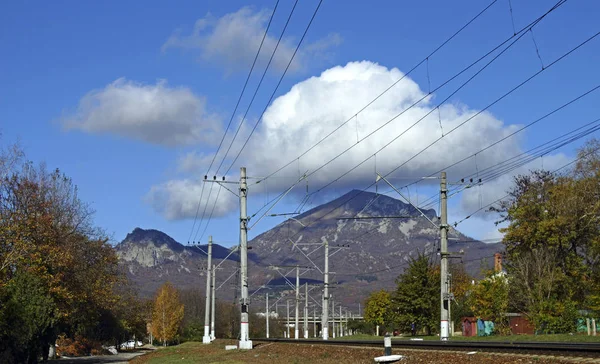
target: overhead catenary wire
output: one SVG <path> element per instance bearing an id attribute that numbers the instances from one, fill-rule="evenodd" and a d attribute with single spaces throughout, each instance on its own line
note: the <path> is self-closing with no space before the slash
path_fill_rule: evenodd
<path id="1" fill-rule="evenodd" d="M 576 141 L 595 132 L 600 131 L 600 119 L 596 119 L 569 132 L 519 154 L 488 167 L 484 171 L 486 172 L 482 176 L 481 182 L 474 182 L 480 185 L 484 184 L 524 166 L 537 159 Z M 454 188 L 450 195 L 456 194 L 473 186 L 472 183 L 468 185 Z M 421 207 L 426 208 L 438 202 L 432 201 L 427 204 Z M 437 196 L 437 193 L 426 200 L 429 201 Z M 467 179 L 475 174 L 471 174 L 466 177 Z"/>
<path id="2" fill-rule="evenodd" d="M 275 95 L 295 57 L 313 22 L 321 5 L 323 0 L 320 0 L 307 26 L 287 65 L 268 101 L 261 115 L 253 127 L 249 135 L 238 152 L 236 156 L 224 174 L 227 175 L 232 168 L 244 149 L 262 118 Z M 228 153 L 235 140 L 234 136 L 230 144 L 227 152 L 223 158 L 217 172 L 219 171 L 227 157 Z M 238 133 L 243 121 L 243 118 L 236 132 L 236 137 Z M 287 26 L 291 17 L 291 13 L 286 24 Z M 283 31 L 279 40 L 277 44 L 280 42 L 283 35 Z M 244 116 L 245 118 L 250 106 L 250 104 Z M 256 96 L 257 88 L 252 100 L 254 100 L 254 96 Z M 298 0 L 295 1 L 294 9 L 298 1 Z M 266 72 L 266 68 L 263 74 L 263 79 Z M 217 202 L 215 199 L 215 205 Z M 271 58 L 272 59 L 274 52 Z M 262 84 L 262 77 L 261 82 Z"/>
<path id="3" fill-rule="evenodd" d="M 430 92 L 436 92 L 489 56 L 512 40 L 516 37 L 519 38 L 512 42 L 489 62 L 484 66 L 473 76 L 461 85 L 458 89 L 453 92 L 453 95 L 467 84 L 478 74 L 488 67 L 495 60 L 525 35 L 528 30 L 540 22 L 551 13 L 564 4 L 568 0 L 561 0 L 543 14 L 513 35 L 502 42 L 445 81 Z M 310 172 L 307 176 L 311 176 L 341 156 L 346 153 L 408 111 L 430 96 L 430 94 L 426 94 L 386 122 L 361 139 L 359 143 L 355 143 L 320 166 Z M 317 193 L 343 177 L 362 165 L 371 158 L 375 156 L 382 150 L 392 143 L 390 142 L 344 174 L 317 190 L 312 192 L 311 194 Z M 307 153 L 319 144 L 326 139 L 322 139 L 298 157 L 297 157 L 286 165 L 267 176 L 266 178 L 276 173 L 292 163 L 299 158 Z M 410 127 L 393 140 L 393 142 L 413 127 L 415 124 Z M 340 126 L 340 128 L 352 119 L 351 117 Z M 431 111 L 417 122 L 421 121 L 431 113 Z M 334 133 L 337 129 L 328 135 L 328 136 Z M 438 106 L 444 104 L 442 101 Z"/>
<path id="4" fill-rule="evenodd" d="M 322 4 L 323 0 L 320 0 L 312 15 L 311 19 L 305 29 L 303 34 L 298 43 L 286 67 L 261 114 L 254 125 L 250 133 L 225 173 L 226 174 L 230 171 L 246 146 L 264 115 L 272 101 L 288 70 L 292 63 L 310 28 Z"/>
<path id="5" fill-rule="evenodd" d="M 224 140 L 230 127 L 238 108 L 256 64 L 272 22 L 276 11 L 279 4 L 279 0 L 277 0 L 268 22 L 267 26 L 264 33 L 250 69 L 247 76 L 231 116 L 228 124 L 219 143 L 218 147 L 214 154 L 210 164 L 205 174 L 207 175 L 210 171 L 221 148 Z M 195 228 L 203 195 L 205 184 L 203 183 L 201 188 L 201 192 L 198 204 L 196 210 L 193 225 L 188 238 L 188 242 L 190 240 Z"/>
<path id="6" fill-rule="evenodd" d="M 589 122 L 540 145 L 530 149 L 516 156 L 525 156 L 526 158 L 518 164 L 513 164 L 510 169 L 506 169 L 496 173 L 497 166 L 502 165 L 515 159 L 515 156 L 486 168 L 478 172 L 485 182 L 492 180 L 500 175 L 507 173 L 537 158 L 541 155 L 551 152 L 600 129 L 599 123 L 600 119 Z M 567 102 L 541 117 L 531 122 L 518 130 L 475 153 L 473 155 L 478 154 L 525 129 L 552 115 L 597 90 L 600 86 L 599 85 Z M 357 239 L 380 228 L 378 226 L 352 239 Z M 358 215 L 374 202 L 374 198 L 356 215 Z M 470 185 L 462 186 L 463 190 L 472 186 Z M 470 157 L 467 157 L 460 160 L 463 161 Z M 422 207 L 427 208 L 428 204 Z M 533 151 L 538 151 L 532 155 Z M 488 171 L 493 171 L 492 175 Z M 452 164 L 452 166 L 456 165 L 457 163 Z M 461 190 L 461 187 L 456 188 Z"/>
<path id="7" fill-rule="evenodd" d="M 576 49 L 572 50 L 571 52 L 575 50 Z M 564 57 L 567 55 L 563 56 Z M 555 61 L 556 62 L 559 60 Z M 346 200 L 345 202 L 347 202 Z M 569 53 L 570 53 L 570 52 L 569 51 Z"/>
<path id="8" fill-rule="evenodd" d="M 549 148 L 542 149 L 544 153 L 548 153 L 576 140 L 593 132 L 600 130 L 600 125 L 593 125 L 599 123 L 600 119 L 596 119 L 562 135 L 522 153 L 527 156 L 530 151 L 538 150 L 544 146 L 551 144 Z M 357 236 L 344 241 L 349 241 L 354 240 L 371 233 L 376 230 L 379 230 L 379 225 Z M 484 180 L 487 182 L 497 177 L 497 174 L 489 177 L 484 177 Z M 512 169 L 502 172 L 502 174 L 507 173 L 519 167 L 521 165 L 515 165 Z M 473 242 L 484 241 L 485 239 L 481 240 L 466 240 L 460 242 Z M 488 242 L 497 241 L 500 239 L 487 239 Z M 490 170 L 495 170 L 494 166 L 486 168 Z M 471 187 L 469 186 L 462 186 L 462 190 Z M 538 158 L 536 154 L 529 159 L 533 159 Z M 504 161 L 497 164 L 497 165 L 505 163 L 507 161 Z M 559 143 L 552 144 L 550 143 L 558 141 Z M 508 161 L 514 159 L 514 157 L 506 160 Z M 580 131 L 587 127 L 591 127 L 582 131 Z M 369 274 L 374 272 L 364 272 L 365 274 L 369 273 Z M 530 162 L 528 160 L 524 162 L 526 163 Z M 319 260 L 320 257 L 314 258 Z M 579 131 L 579 133 L 575 134 L 574 133 Z M 370 200 L 369 204 L 373 202 Z M 541 119 L 535 119 L 538 121 Z M 570 137 L 566 139 L 565 137 Z"/>
<path id="9" fill-rule="evenodd" d="M 429 175 L 431 176 L 436 175 L 442 171 L 447 170 L 477 155 L 482 153 L 508 139 L 525 130 L 541 121 L 542 121 L 598 90 L 600 86 L 600 84 L 581 94 L 551 111 L 527 124 L 502 138 L 470 155 L 463 158 Z M 522 155 L 528 155 L 539 148 L 557 140 L 564 136 L 568 135 L 591 125 L 595 124 L 597 120 L 585 124 L 571 131 L 534 148 L 532 148 L 514 157 L 515 158 Z M 434 198 L 439 196 L 434 195 L 422 202 L 421 206 L 430 206 L 430 201 Z M 485 173 L 490 169 L 494 169 L 500 164 L 495 164 L 479 171 L 479 173 Z M 404 188 L 418 183 L 422 180 L 419 179 L 409 184 L 402 187 Z M 536 158 L 548 153 L 536 154 Z M 475 173 L 464 177 L 467 178 L 475 176 Z M 483 179 L 489 179 L 488 175 Z M 506 161 L 500 162 L 505 164 Z"/>
<path id="10" fill-rule="evenodd" d="M 515 87 L 508 92 L 504 94 L 497 100 L 490 104 L 490 106 L 496 103 L 500 100 L 506 97 L 512 93 L 517 89 L 523 85 L 528 82 L 536 76 L 550 68 L 550 65 L 543 70 L 536 72 L 533 76 L 529 77 L 526 81 L 522 82 L 516 87 Z M 555 61 L 551 63 L 551 65 L 555 64 L 566 57 L 574 52 L 597 36 L 600 33 L 596 33 L 596 34 L 588 38 L 584 41 L 564 54 Z M 345 200 L 340 204 L 336 206 L 328 212 L 308 224 L 307 227 L 312 225 L 321 220 L 337 209 L 344 204 L 355 198 L 360 194 L 355 194 L 355 195 Z M 395 167 L 392 171 L 388 172 L 385 176 L 387 176 L 395 171 L 401 167 Z M 374 182 L 368 186 L 365 190 L 373 186 Z M 305 228 L 301 228 L 294 236 L 304 229 Z M 359 165 L 365 162 L 363 160 Z M 355 165 L 354 169 L 358 167 Z M 410 160 L 414 159 L 413 156 Z M 464 121 L 463 123 L 460 125 L 464 125 Z M 337 180 L 341 177 L 339 177 L 335 180 Z M 348 173 L 347 171 L 344 175 Z M 405 162 L 403 165 L 407 163 Z"/>
<path id="11" fill-rule="evenodd" d="M 444 135 L 446 136 L 456 130 L 481 113 L 497 103 L 527 83 L 540 74 L 545 71 L 558 62 L 563 59 L 598 35 L 598 32 L 596 34 L 574 48 L 553 62 L 546 68 L 537 72 L 518 85 L 514 87 L 509 91 L 483 109 L 460 124 L 449 132 Z M 389 142 L 379 149 L 372 155 L 368 157 L 338 177 L 323 186 L 312 194 L 317 193 L 339 180 L 359 167 L 367 161 L 374 155 L 380 152 L 401 136 L 411 128 L 424 119 L 424 117 L 418 120 Z M 396 167 L 385 175 L 385 177 L 391 174 L 401 167 L 415 158 L 443 138 L 442 136 L 410 158 L 400 165 Z M 342 154 L 338 154 L 337 156 L 325 163 L 325 165 L 337 158 Z M 523 32 L 517 40 L 527 33 Z M 466 83 L 463 83 L 458 89 L 462 88 Z M 323 165 L 316 169 L 318 170 L 324 167 Z M 315 172 L 317 170 L 312 170 L 311 174 Z M 465 82 L 468 82 L 473 79 L 471 78 Z M 369 188 L 374 185 L 372 183 L 368 188 Z M 487 67 L 490 63 L 489 63 L 483 67 Z M 355 196 L 349 199 L 349 200 L 353 199 Z M 511 45 L 517 41 L 515 40 Z M 497 59 L 497 55 L 494 59 Z"/>
<path id="12" fill-rule="evenodd" d="M 598 36 L 600 32 L 599 31 L 554 61 L 544 68 L 535 73 L 483 108 L 446 133 L 443 137 L 438 138 L 414 155 L 387 173 L 388 175 L 396 171 L 420 155 L 441 140 L 467 123 L 517 90 L 545 71 L 571 54 Z M 392 143 L 431 113 L 431 110 L 429 113 L 415 122 L 411 126 L 382 147 L 376 151 L 377 154 Z M 321 188 L 322 189 L 333 183 L 353 170 L 357 168 L 372 157 L 369 157 L 349 171 Z"/>
<path id="13" fill-rule="evenodd" d="M 468 215 L 461 220 L 457 221 L 453 224 L 455 227 L 470 218 L 474 215 L 483 210 L 488 208 L 510 196 L 510 194 L 506 194 L 500 198 L 493 201 L 481 207 Z M 595 148 L 586 153 L 571 161 L 552 171 L 551 172 L 555 174 L 564 169 L 584 158 L 599 151 L 600 148 Z"/>
<path id="14" fill-rule="evenodd" d="M 493 5 L 498 1 L 494 0 L 472 18 L 438 46 L 424 58 L 416 64 L 407 72 L 380 93 L 346 120 L 302 153 L 300 155 L 263 178 L 264 179 L 270 178 L 307 154 L 353 119 L 359 114 L 368 108 L 408 76 L 431 57 L 434 55 L 458 35 L 472 23 L 482 15 Z"/>
<path id="15" fill-rule="evenodd" d="M 233 138 L 227 149 L 224 156 L 215 173 L 215 176 L 219 172 L 231 148 L 234 143 L 236 138 L 251 107 L 260 88 L 270 66 L 278 48 L 288 26 L 297 4 L 298 4 L 298 0 L 296 0 L 291 10 L 284 27 L 281 32 L 278 40 L 275 47 L 272 52 L 268 62 L 264 70 L 262 75 L 244 115 L 237 128 Z M 202 217 L 203 218 L 210 200 L 210 197 L 212 192 L 212 188 L 210 190 Z M 213 210 L 218 202 L 218 197 L 214 202 L 212 210 Z M 207 222 L 205 230 L 209 227 Z M 212 160 L 216 157 L 216 153 L 215 153 Z M 226 174 L 230 171 L 228 170 L 225 174 Z"/>
<path id="16" fill-rule="evenodd" d="M 298 0 L 295 0 L 294 4 L 292 8 L 273 51 L 265 68 L 258 84 L 244 114 L 228 147 L 226 152 L 221 161 L 217 169 L 217 175 L 223 164 L 226 160 L 229 153 L 245 120 L 254 101 L 265 77 L 272 62 L 287 28 L 298 3 Z M 229 170 L 223 174 L 227 174 Z"/>

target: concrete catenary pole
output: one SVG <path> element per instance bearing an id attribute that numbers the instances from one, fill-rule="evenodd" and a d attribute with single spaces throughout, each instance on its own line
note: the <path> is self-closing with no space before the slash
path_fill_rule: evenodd
<path id="1" fill-rule="evenodd" d="M 299 283 L 299 268 L 300 267 L 296 266 L 296 290 L 295 295 L 296 293 L 295 300 L 295 322 L 294 335 L 295 333 L 294 339 L 297 340 L 299 339 L 299 311 L 300 293 L 299 288 L 300 290 Z"/>
<path id="2" fill-rule="evenodd" d="M 339 337 L 345 336 L 343 334 L 342 311 L 342 307 L 340 304 L 339 315 L 340 320 L 339 325 Z"/>
<path id="3" fill-rule="evenodd" d="M 269 338 L 269 301 L 268 299 L 269 297 L 267 292 L 266 297 L 266 307 L 265 311 L 266 323 L 266 338 Z"/>
<path id="4" fill-rule="evenodd" d="M 290 322 L 289 305 L 289 300 L 286 300 L 287 314 L 286 337 L 287 338 L 289 339 L 290 335 Z"/>
<path id="5" fill-rule="evenodd" d="M 249 338 L 249 321 L 248 302 L 247 259 L 247 231 L 248 227 L 247 206 L 247 185 L 246 168 L 241 166 L 240 171 L 240 194 L 239 192 L 240 200 L 240 263 L 241 297 L 241 308 L 240 331 L 239 349 L 252 349 L 252 342 Z"/>
<path id="6" fill-rule="evenodd" d="M 441 302 L 440 333 L 440 340 L 448 340 L 449 318 L 449 299 L 447 282 L 448 270 L 448 233 L 447 210 L 447 187 L 446 172 L 442 172 L 441 175 L 440 191 L 441 209 L 440 213 L 441 217 L 440 232 L 441 278 L 441 294 L 440 298 Z"/>
<path id="7" fill-rule="evenodd" d="M 308 308 L 308 286 L 306 282 L 305 284 L 305 296 L 304 315 L 304 338 L 307 339 L 309 338 L 309 328 L 308 317 L 309 313 Z"/>
<path id="8" fill-rule="evenodd" d="M 211 334 L 210 332 L 211 341 L 215 340 L 215 335 L 216 305 L 216 267 L 213 263 L 212 275 L 211 300 L 211 321 L 210 328 Z"/>
<path id="9" fill-rule="evenodd" d="M 315 339 L 317 336 L 317 323 L 316 316 L 316 304 L 313 308 L 313 335 Z"/>
<path id="10" fill-rule="evenodd" d="M 211 268 L 212 246 L 212 236 L 209 236 L 208 245 L 208 257 L 206 273 L 206 281 L 205 318 L 205 322 L 203 340 L 203 344 L 207 344 L 211 343 L 210 336 L 210 300 L 211 286 L 210 288 L 211 280 Z"/>
<path id="11" fill-rule="evenodd" d="M 323 281 L 324 289 L 323 294 L 322 317 L 321 326 L 322 324 L 322 340 L 328 340 L 328 328 L 329 320 L 328 316 L 329 282 L 329 245 L 327 240 L 325 240 L 324 245 L 324 277 Z"/>
<path id="12" fill-rule="evenodd" d="M 333 298 L 333 296 L 330 297 L 331 301 L 331 309 L 332 327 L 332 338 L 336 338 L 336 334 L 335 315 L 335 304 Z"/>

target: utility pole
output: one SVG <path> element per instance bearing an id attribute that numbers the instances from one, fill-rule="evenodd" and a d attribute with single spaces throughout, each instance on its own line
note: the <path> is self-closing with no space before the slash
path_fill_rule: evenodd
<path id="1" fill-rule="evenodd" d="M 215 308 L 216 294 L 216 267 L 213 263 L 212 276 L 212 284 L 211 305 L 211 326 L 210 328 L 211 334 L 210 333 L 211 341 L 215 340 L 215 328 L 216 312 Z"/>
<path id="2" fill-rule="evenodd" d="M 335 306 L 334 301 L 332 295 L 331 297 L 331 303 L 332 321 L 332 338 L 336 339 L 336 334 L 335 317 Z"/>
<path id="3" fill-rule="evenodd" d="M 247 266 L 247 232 L 248 228 L 247 205 L 247 185 L 246 168 L 241 166 L 240 171 L 240 183 L 239 187 L 240 191 L 239 195 L 240 197 L 240 266 L 241 288 L 241 312 L 239 349 L 253 349 L 252 341 L 249 338 L 248 295 Z"/>
<path id="4" fill-rule="evenodd" d="M 324 245 L 324 278 L 323 282 L 324 288 L 323 294 L 322 317 L 322 336 L 323 340 L 328 340 L 328 320 L 329 322 L 328 313 L 328 306 L 329 292 L 328 288 L 329 284 L 328 282 L 329 278 L 329 245 L 327 240 L 325 240 Z"/>
<path id="5" fill-rule="evenodd" d="M 340 304 L 339 315 L 340 320 L 339 325 L 339 337 L 341 337 L 343 336 L 343 332 L 342 315 L 342 307 Z"/>
<path id="6" fill-rule="evenodd" d="M 267 292 L 266 297 L 266 308 L 265 312 L 266 320 L 266 337 L 268 340 L 269 336 L 269 303 L 268 299 L 269 297 Z"/>
<path id="7" fill-rule="evenodd" d="M 299 339 L 299 303 L 300 299 L 299 292 L 299 268 L 300 267 L 296 266 L 296 285 L 295 310 L 295 324 L 294 335 L 295 333 L 294 339 L 297 340 Z"/>
<path id="8" fill-rule="evenodd" d="M 441 172 L 440 195 L 441 205 L 440 218 L 441 216 L 440 234 L 441 282 L 441 295 L 440 340 L 444 341 L 448 340 L 449 316 L 449 298 L 447 282 L 448 270 L 448 233 L 447 210 L 447 185 L 446 172 Z"/>
<path id="9" fill-rule="evenodd" d="M 211 286 L 210 288 L 211 280 L 211 268 L 212 246 L 212 236 L 209 236 L 208 247 L 208 257 L 206 273 L 206 278 L 205 313 L 205 322 L 203 340 L 203 344 L 207 344 L 211 343 L 210 334 L 210 300 Z"/>
<path id="10" fill-rule="evenodd" d="M 290 334 L 290 323 L 289 306 L 289 300 L 286 300 L 287 310 L 287 323 L 286 327 L 287 327 L 286 332 L 286 336 L 289 340 Z"/>
<path id="11" fill-rule="evenodd" d="M 316 309 L 316 304 L 313 308 L 313 335 L 315 339 L 317 336 L 317 332 Z"/>
<path id="12" fill-rule="evenodd" d="M 309 335 L 308 318 L 308 313 L 309 315 L 308 308 L 308 286 L 306 282 L 305 284 L 305 296 L 304 315 L 304 338 L 308 340 Z"/>

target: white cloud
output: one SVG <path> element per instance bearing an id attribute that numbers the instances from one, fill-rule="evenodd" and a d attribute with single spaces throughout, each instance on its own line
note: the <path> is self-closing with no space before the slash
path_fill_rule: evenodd
<path id="1" fill-rule="evenodd" d="M 196 152 L 197 151 L 192 151 L 180 156 L 177 162 L 177 167 L 178 171 L 182 172 L 191 173 L 197 175 L 205 172 L 213 158 L 213 156 Z"/>
<path id="2" fill-rule="evenodd" d="M 201 142 L 213 142 L 215 133 L 220 131 L 219 124 L 214 116 L 207 113 L 205 99 L 194 94 L 189 88 L 181 87 L 170 87 L 164 79 L 153 85 L 147 85 L 120 78 L 101 89 L 94 90 L 82 97 L 75 111 L 71 113 L 65 113 L 61 119 L 63 126 L 67 129 L 75 129 L 90 133 L 98 133 L 113 134 L 154 144 L 168 146 L 189 145 Z"/>
<path id="3" fill-rule="evenodd" d="M 308 178 L 309 193 L 338 177 L 374 153 L 436 107 L 432 96 L 428 96 L 414 81 L 407 77 L 329 138 L 298 160 L 298 156 L 328 134 L 403 75 L 397 68 L 391 69 L 366 61 L 334 67 L 296 84 L 285 94 L 277 98 L 268 109 L 261 123 L 232 171 L 237 175 L 237 167 L 245 165 L 250 176 L 265 176 L 288 162 L 292 163 L 268 182 L 270 191 L 281 190 L 292 183 L 292 179 L 305 171 L 312 172 L 348 148 L 354 147 Z M 484 148 L 518 129 L 519 125 L 507 125 L 490 113 L 483 112 L 451 134 L 446 133 L 479 112 L 464 105 L 446 104 L 437 110 L 387 147 L 374 158 L 344 177 L 310 201 L 319 203 L 334 190 L 343 192 L 350 188 L 362 188 L 375 180 L 375 167 L 381 174 L 386 174 L 436 140 L 442 135 L 440 120 L 446 136 L 432 147 L 394 173 L 392 177 L 418 178 L 432 174 Z M 513 173 L 471 189 L 456 197 L 461 199 L 456 205 L 456 216 L 463 217 L 484 205 L 504 195 L 512 182 L 511 175 L 525 173 L 539 163 L 539 159 Z M 512 137 L 477 156 L 447 170 L 449 181 L 455 181 L 503 161 L 522 152 L 521 138 Z M 358 141 L 425 96 L 423 101 L 359 144 Z M 544 167 L 549 169 L 564 163 L 566 156 L 544 156 Z M 413 189 L 411 199 L 417 194 L 422 202 L 424 193 L 440 181 L 428 180 L 422 190 Z M 250 120 L 238 137 L 234 149 L 239 148 L 255 120 Z M 488 223 L 481 232 L 490 230 L 491 215 L 476 217 Z M 224 165 L 228 167 L 235 150 Z M 393 181 L 399 186 L 409 181 Z M 388 187 L 380 184 L 380 192 Z"/>
<path id="4" fill-rule="evenodd" d="M 198 202 L 202 193 L 203 196 L 199 211 L 201 215 L 206 208 L 206 219 L 210 214 L 214 205 L 216 206 L 212 217 L 216 218 L 224 216 L 233 211 L 238 207 L 238 200 L 226 190 L 222 190 L 218 193 L 219 186 L 213 184 L 204 186 L 204 193 L 201 192 L 203 182 L 199 180 L 181 179 L 183 180 L 172 180 L 160 185 L 153 186 L 145 197 L 145 201 L 151 205 L 155 211 L 159 213 L 169 220 L 191 219 L 195 217 L 198 206 Z M 215 199 L 218 197 L 219 202 L 215 205 Z"/>
<path id="5" fill-rule="evenodd" d="M 402 76 L 402 72 L 395 68 L 391 69 L 364 60 L 325 70 L 320 76 L 310 78 L 293 86 L 289 92 L 277 98 L 268 109 L 259 128 L 244 152 L 244 163 L 249 167 L 249 173 L 256 175 L 266 175 L 287 162 L 293 160 L 365 105 L 376 95 Z M 279 175 L 296 175 L 299 171 L 313 171 L 342 152 L 426 95 L 414 81 L 407 77 L 327 140 L 316 147 L 285 170 Z M 405 177 L 419 177 L 431 174 L 513 132 L 518 126 L 505 124 L 489 113 L 484 112 L 442 140 L 398 171 L 395 175 Z M 478 112 L 463 105 L 446 104 L 442 107 L 439 114 L 435 111 L 376 156 L 377 171 L 385 174 L 441 136 L 440 117 L 443 128 L 446 132 Z M 430 96 L 423 101 L 310 177 L 308 185 L 313 189 L 339 176 L 374 153 L 435 107 Z M 520 149 L 519 138 L 512 138 L 477 156 L 479 165 L 490 165 L 498 162 Z M 375 157 L 342 179 L 337 187 L 356 187 L 375 180 Z M 468 161 L 450 170 L 449 177 L 457 179 L 475 170 L 474 161 Z"/>
<path id="6" fill-rule="evenodd" d="M 229 71 L 240 68 L 247 69 L 251 64 L 261 43 L 271 11 L 264 9 L 260 11 L 254 11 L 249 7 L 244 7 L 236 12 L 227 14 L 217 19 L 209 13 L 203 18 L 196 21 L 193 31 L 188 35 L 181 35 L 179 31 L 171 35 L 163 45 L 161 50 L 165 51 L 170 48 L 180 48 L 190 50 L 200 50 L 202 59 L 224 65 Z M 330 50 L 341 43 L 342 39 L 338 34 L 331 34 L 326 37 L 311 43 L 305 43 L 296 55 L 290 67 L 290 71 L 296 71 L 304 67 L 308 58 L 321 57 L 327 57 Z M 297 42 L 290 37 L 284 36 L 272 61 L 272 67 L 279 70 L 285 69 L 294 52 Z M 265 40 L 259 58 L 260 64 L 266 64 L 276 46 L 280 30 L 274 31 L 272 27 Z"/>

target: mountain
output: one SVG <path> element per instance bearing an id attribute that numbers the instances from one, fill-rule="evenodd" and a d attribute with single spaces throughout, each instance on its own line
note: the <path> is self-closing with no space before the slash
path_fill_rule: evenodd
<path id="1" fill-rule="evenodd" d="M 336 273 L 331 275 L 330 282 L 339 282 L 334 294 L 342 299 L 343 304 L 355 306 L 357 297 L 365 297 L 375 289 L 393 287 L 395 278 L 400 274 L 412 257 L 416 257 L 418 253 L 427 253 L 434 259 L 439 259 L 439 229 L 431 223 L 440 224 L 435 210 L 424 210 L 422 214 L 411 205 L 385 195 L 357 190 L 353 190 L 339 198 L 314 208 L 292 219 L 287 220 L 253 239 L 249 244 L 253 247 L 253 252 L 261 258 L 260 264 L 313 266 L 309 258 L 322 270 L 323 264 L 323 248 L 316 244 L 328 241 L 330 248 L 330 271 Z M 449 252 L 460 253 L 452 261 L 458 263 L 462 261 L 468 272 L 475 276 L 480 274 L 482 263 L 491 268 L 494 253 L 503 249 L 500 244 L 486 244 L 468 237 L 453 228 L 449 228 Z M 280 278 L 274 273 L 265 274 L 264 270 L 249 273 L 251 280 L 264 280 Z M 307 279 L 322 280 L 322 275 L 315 269 L 302 276 Z M 293 250 L 295 243 L 308 257 Z"/>
<path id="2" fill-rule="evenodd" d="M 435 210 L 426 210 L 422 213 L 411 205 L 385 195 L 353 190 L 339 198 L 316 207 L 292 219 L 287 220 L 249 241 L 250 248 L 248 270 L 250 292 L 267 283 L 272 290 L 281 294 L 290 289 L 286 281 L 296 282 L 293 266 L 311 267 L 313 261 L 321 271 L 324 263 L 323 242 L 328 241 L 330 248 L 330 281 L 335 299 L 348 307 L 356 308 L 374 289 L 392 289 L 397 276 L 403 271 L 410 259 L 420 253 L 425 253 L 438 260 L 439 230 L 433 223 L 440 224 Z M 136 283 L 142 294 L 151 296 L 159 285 L 168 280 L 180 288 L 198 288 L 204 291 L 205 279 L 206 256 L 196 247 L 182 245 L 160 231 L 137 228 L 115 247 L 122 264 L 131 280 Z M 469 274 L 479 275 L 482 264 L 491 267 L 494 253 L 503 249 L 502 244 L 486 244 L 468 237 L 451 227 L 449 231 L 449 252 L 458 253 L 451 261 L 464 264 Z M 219 298 L 229 300 L 234 297 L 235 275 L 239 260 L 238 254 L 231 254 L 217 273 L 217 287 L 229 276 L 231 286 L 217 294 Z M 319 284 L 323 278 L 319 270 L 313 269 L 302 273 L 301 284 Z M 218 265 L 232 250 L 213 243 L 213 262 Z M 314 287 L 314 299 L 319 302 L 320 287 Z M 278 271 L 272 266 L 287 266 Z M 292 271 L 284 278 L 286 271 Z M 297 250 L 301 250 L 308 258 Z"/>
<path id="3" fill-rule="evenodd" d="M 135 228 L 122 242 L 115 246 L 115 250 L 126 273 L 132 282 L 134 282 L 141 294 L 148 297 L 152 296 L 158 287 L 168 280 L 180 288 L 199 288 L 204 291 L 206 283 L 205 273 L 207 256 L 203 253 L 207 251 L 207 245 L 189 246 L 182 245 L 166 234 L 158 230 Z M 236 253 L 230 254 L 231 250 L 218 244 L 212 244 L 213 263 L 217 265 L 227 257 L 227 261 L 222 264 L 223 272 L 234 271 L 237 267 L 240 258 Z"/>

